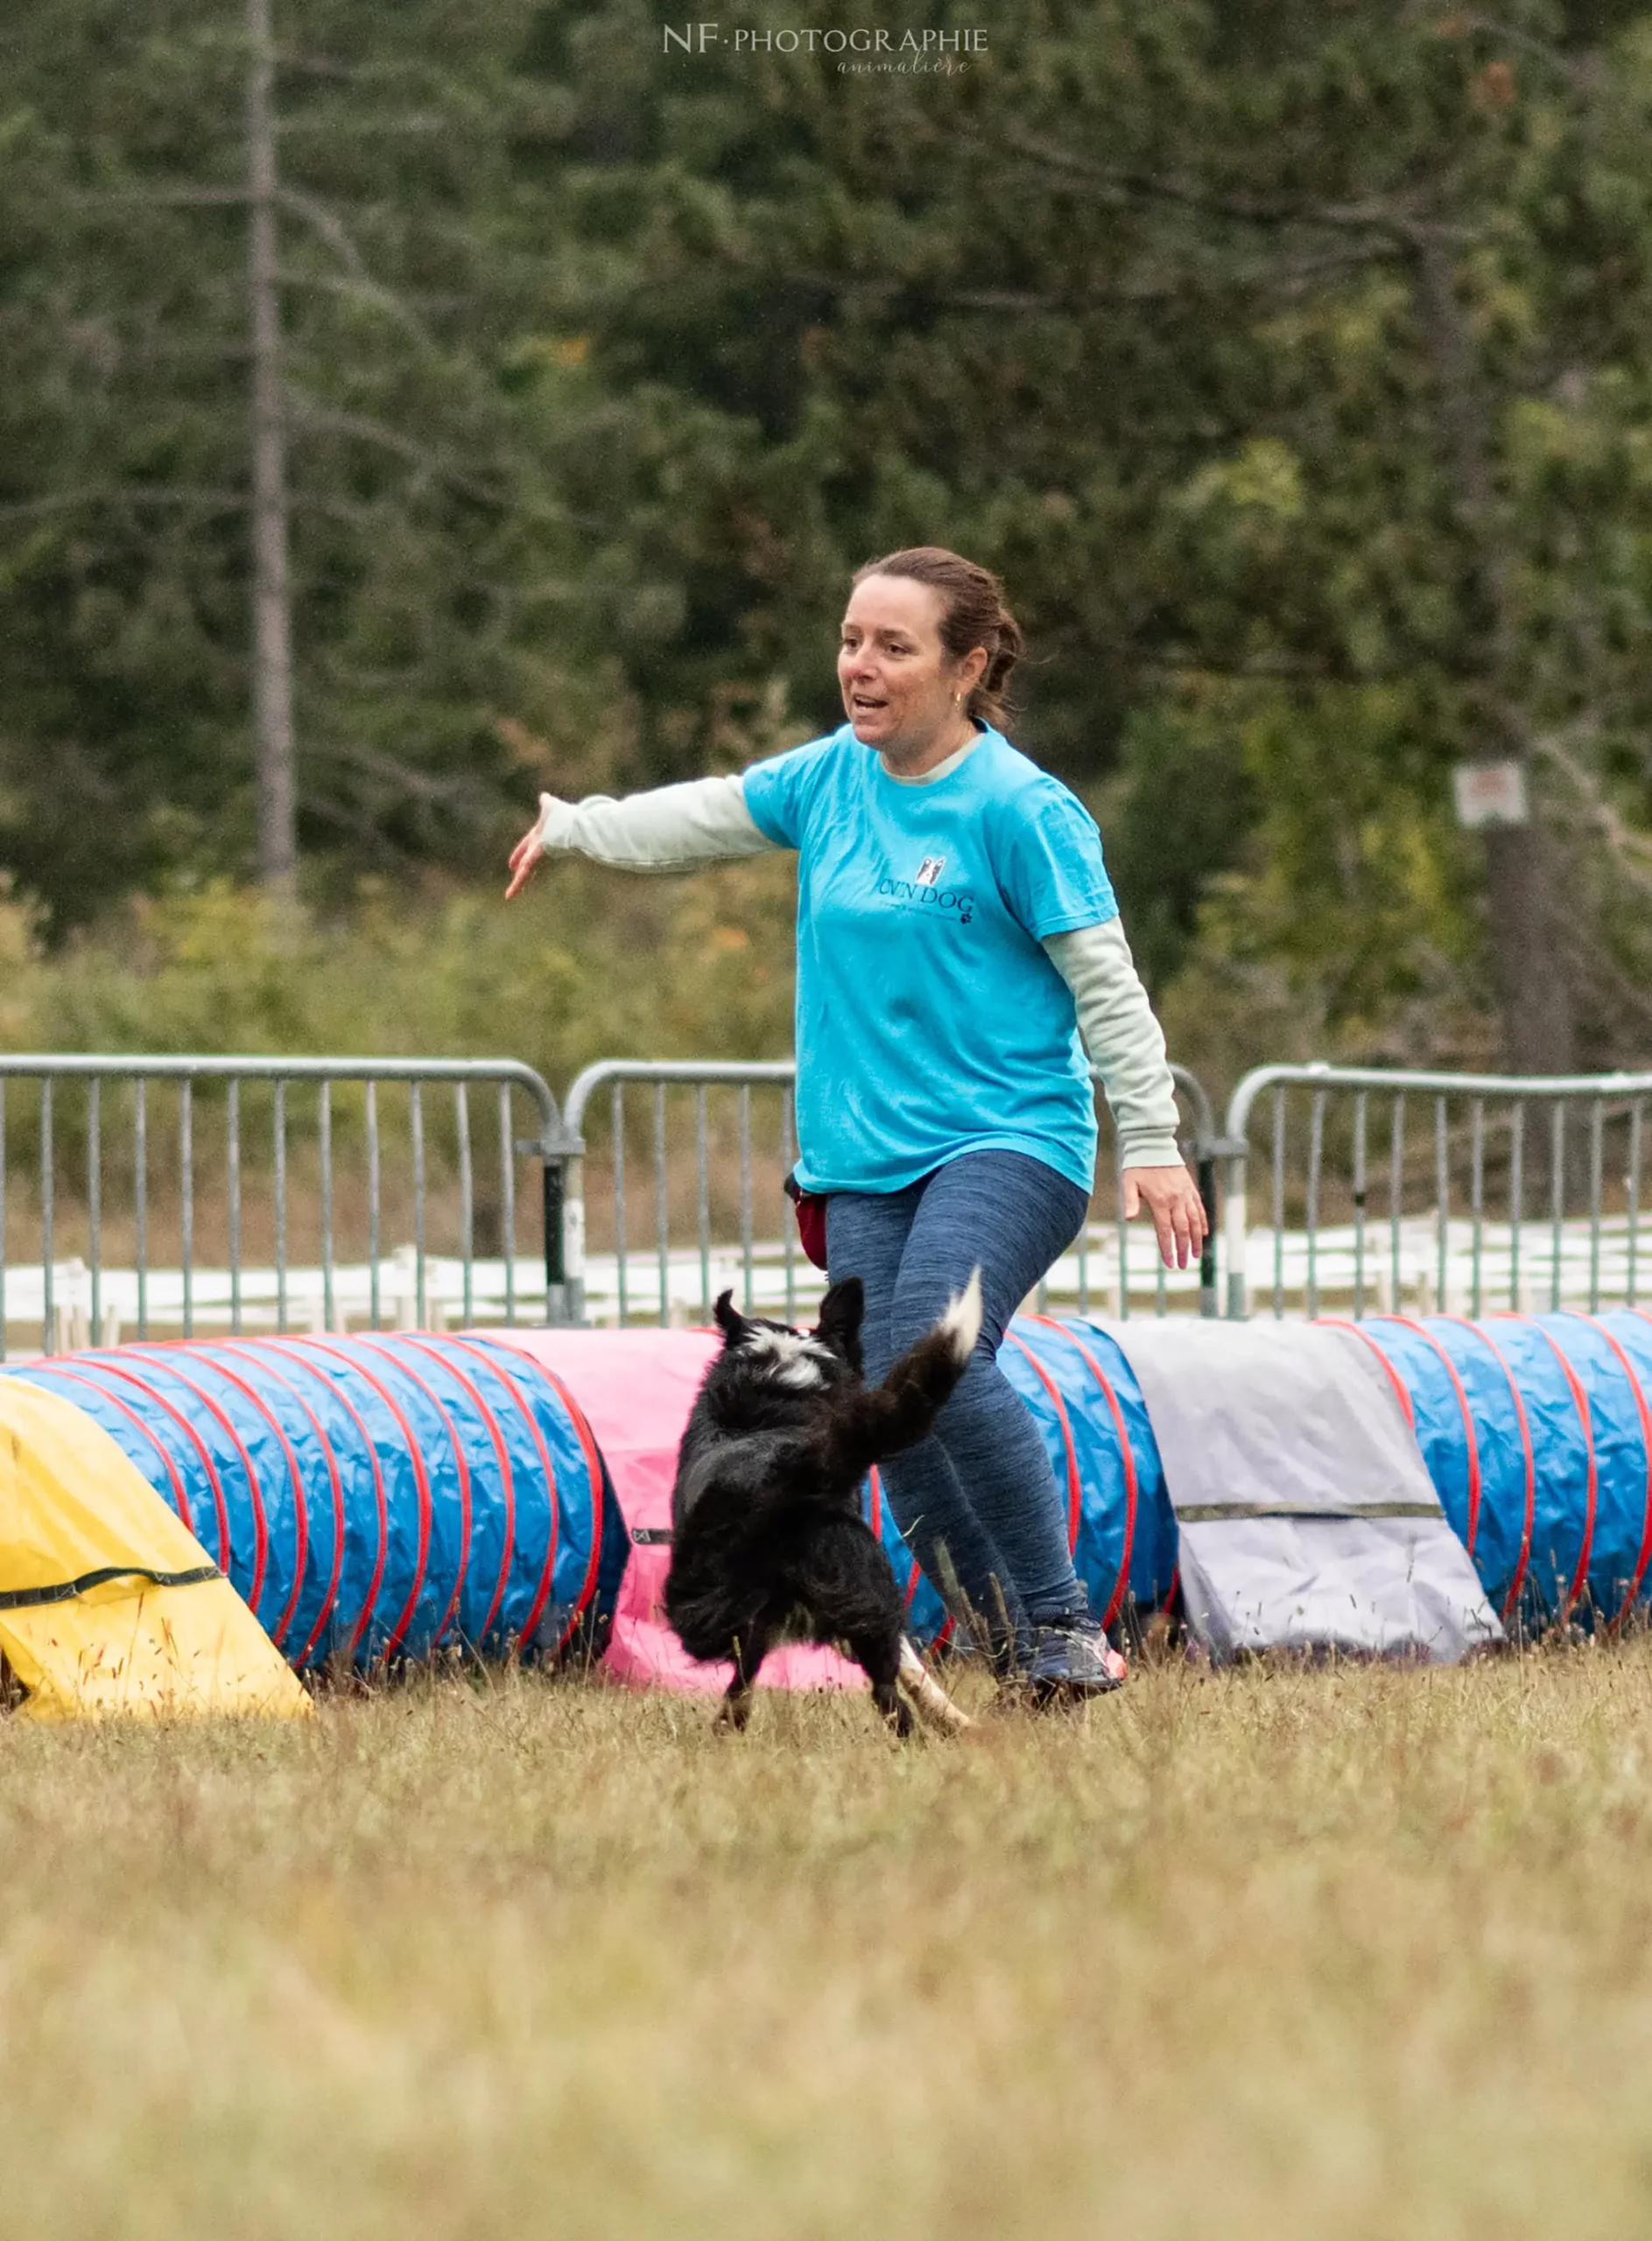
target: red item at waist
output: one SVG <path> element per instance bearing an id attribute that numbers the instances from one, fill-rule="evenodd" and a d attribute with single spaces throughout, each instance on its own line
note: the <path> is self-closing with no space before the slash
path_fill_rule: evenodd
<path id="1" fill-rule="evenodd" d="M 794 1206 L 801 1244 L 808 1261 L 823 1271 L 827 1268 L 826 1226 L 827 1196 L 803 1191 L 794 1174 L 786 1176 L 784 1187 Z"/>

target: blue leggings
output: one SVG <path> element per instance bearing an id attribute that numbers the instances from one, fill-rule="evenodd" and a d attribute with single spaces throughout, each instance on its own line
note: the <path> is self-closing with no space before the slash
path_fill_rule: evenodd
<path id="1" fill-rule="evenodd" d="M 1066 1514 L 1045 1450 L 1031 1416 L 995 1362 L 1008 1320 L 1084 1224 L 1086 1194 L 1041 1160 L 996 1149 L 963 1155 L 897 1193 L 832 1193 L 826 1208 L 830 1277 L 860 1276 L 867 1296 L 862 1338 L 868 1381 L 880 1381 L 898 1354 L 931 1326 L 980 1263 L 985 1316 L 973 1359 L 928 1437 L 882 1466 L 894 1517 L 924 1570 L 960 1619 L 983 1619 L 1000 1656 L 1025 1647 L 1030 1627 L 1084 1612 L 1087 1601 L 1069 1556 Z"/>

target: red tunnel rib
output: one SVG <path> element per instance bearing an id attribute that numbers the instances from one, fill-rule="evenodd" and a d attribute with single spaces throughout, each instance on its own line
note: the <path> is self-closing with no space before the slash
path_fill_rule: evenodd
<path id="1" fill-rule="evenodd" d="M 1617 1633 L 1634 1605 L 1652 1556 L 1652 1419 L 1640 1380 L 1630 1357 L 1598 1316 L 1578 1316 L 1594 1327 L 1616 1357 L 1626 1375 L 1637 1409 L 1647 1465 L 1647 1480 L 1643 1507 L 1642 1532 L 1634 1571 L 1618 1610 L 1607 1624 L 1607 1633 Z"/>
<path id="2" fill-rule="evenodd" d="M 333 1619 L 343 1561 L 347 1528 L 341 1476 L 334 1450 L 322 1423 L 291 1378 L 256 1346 L 229 1338 L 211 1341 L 214 1352 L 230 1352 L 239 1359 L 256 1363 L 287 1392 L 306 1416 L 320 1444 L 329 1479 L 334 1526 L 332 1565 L 326 1591 L 311 1633 L 292 1662 L 300 1667 L 307 1663 L 323 1632 Z"/>
<path id="3" fill-rule="evenodd" d="M 531 1607 L 517 1638 L 529 1640 L 551 1594 L 559 1534 L 559 1496 L 553 1464 L 544 1435 L 528 1396 L 500 1356 L 511 1351 L 460 1337 L 450 1341 L 486 1364 L 512 1394 L 531 1437 L 545 1477 L 549 1509 L 546 1553 Z M 593 1545 L 585 1592 L 571 1616 L 558 1647 L 567 1640 L 594 1587 L 600 1549 L 601 1511 L 601 1461 L 593 1463 Z M 581 1413 L 575 1421 L 588 1462 L 595 1456 L 595 1443 Z M 560 1397 L 564 1393 L 559 1380 L 551 1380 Z M 551 1373 L 535 1361 L 534 1366 L 549 1378 Z M 518 1361 L 533 1358 L 517 1355 Z"/>
<path id="4" fill-rule="evenodd" d="M 1055 1410 L 1063 1441 L 1066 1465 L 1069 1554 L 1075 1550 L 1081 1514 L 1081 1486 L 1069 1417 L 1054 1381 L 1030 1347 L 1012 1331 L 1005 1331 L 1005 1339 L 1015 1345 L 1030 1364 L 1049 1397 Z"/>
<path id="5" fill-rule="evenodd" d="M 1535 1523 L 1535 1454 L 1529 1421 L 1518 1382 L 1506 1357 L 1483 1326 L 1462 1317 L 1452 1316 L 1446 1318 L 1469 1331 L 1488 1348 L 1502 1370 L 1509 1387 L 1522 1443 L 1525 1469 L 1525 1494 L 1522 1536 L 1515 1571 L 1500 1615 L 1507 1620 L 1516 1608 L 1528 1573 Z"/>
<path id="6" fill-rule="evenodd" d="M 414 1473 L 418 1514 L 418 1533 L 415 1578 L 403 1611 L 387 1639 L 384 1654 L 388 1660 L 399 1649 L 415 1613 L 427 1572 L 432 1527 L 432 1499 L 422 1451 L 402 1409 L 390 1391 L 357 1357 L 314 1337 L 300 1339 L 290 1338 L 266 1342 L 301 1355 L 313 1352 L 340 1362 L 360 1376 L 383 1401 L 402 1434 Z"/>
<path id="7" fill-rule="evenodd" d="M 1125 1483 L 1126 1509 L 1121 1558 L 1113 1591 L 1101 1622 L 1104 1627 L 1114 1625 L 1128 1589 L 1138 1503 L 1138 1477 L 1133 1449 L 1113 1384 L 1097 1359 L 1069 1325 L 1041 1314 L 1031 1318 L 1070 1340 L 1099 1384 L 1110 1413 L 1119 1442 Z"/>
<path id="8" fill-rule="evenodd" d="M 271 1637 L 279 1645 L 284 1643 L 301 1595 L 309 1549 L 307 1493 L 301 1468 L 281 1423 L 263 1396 L 247 1380 L 219 1361 L 207 1349 L 207 1342 L 177 1342 L 191 1347 L 191 1358 L 201 1360 L 238 1389 L 268 1423 L 277 1437 L 285 1459 L 294 1501 L 295 1522 L 294 1573 L 292 1592 Z"/>
<path id="9" fill-rule="evenodd" d="M 1532 1317 L 1509 1314 L 1496 1318 L 1528 1322 L 1537 1330 L 1556 1358 L 1577 1412 L 1585 1443 L 1587 1463 L 1585 1520 L 1578 1559 L 1560 1618 L 1564 1624 L 1586 1586 L 1595 1527 L 1598 1493 L 1598 1464 L 1587 1396 L 1565 1354 L 1542 1324 Z"/>
<path id="10" fill-rule="evenodd" d="M 223 1486 L 209 1451 L 187 1417 L 148 1382 L 100 1354 L 84 1358 L 109 1375 L 118 1378 L 138 1391 L 179 1428 L 198 1455 L 212 1491 L 219 1539 L 220 1567 L 229 1575 L 234 1554 Z M 262 1573 L 257 1573 L 256 1584 L 262 1585 Z"/>
<path id="11" fill-rule="evenodd" d="M 246 1479 L 253 1510 L 255 1542 L 253 1578 L 247 1601 L 256 1615 L 267 1567 L 269 1537 L 267 1515 L 257 1469 L 231 1419 L 214 1397 L 193 1379 L 178 1367 L 170 1345 L 130 1345 L 124 1350 L 137 1358 L 153 1361 L 196 1397 L 230 1440 Z M 294 1591 L 270 1636 L 281 1647 L 294 1605 L 301 1574 L 296 1569 Z M 180 1349 L 187 1342 L 173 1342 Z"/>
<path id="12" fill-rule="evenodd" d="M 61 1365 L 60 1358 L 52 1359 L 50 1373 L 53 1377 L 74 1382 L 98 1394 L 101 1398 L 122 1415 L 138 1430 L 160 1458 L 172 1491 L 179 1519 L 187 1529 L 193 1533 L 193 1514 L 185 1483 L 171 1453 L 136 1411 L 116 1395 L 108 1392 L 96 1380 Z M 228 1556 L 227 1542 L 220 1542 Z"/>
<path id="13" fill-rule="evenodd" d="M 1468 1474 L 1466 1546 L 1472 1556 L 1475 1547 L 1482 1492 L 1482 1478 L 1475 1427 L 1466 1393 L 1456 1368 L 1448 1353 L 1422 1322 L 1396 1313 L 1372 1317 L 1373 1321 L 1390 1321 L 1420 1337 L 1432 1350 L 1445 1366 L 1457 1400 L 1466 1444 Z"/>
<path id="14" fill-rule="evenodd" d="M 515 1495 L 514 1475 L 502 1428 L 494 1411 L 475 1380 L 446 1352 L 440 1352 L 432 1343 L 412 1333 L 401 1334 L 405 1343 L 415 1345 L 444 1365 L 470 1396 L 482 1416 L 500 1465 L 504 1504 L 504 1539 L 501 1566 L 481 1633 L 484 1640 L 492 1628 L 506 1590 L 515 1542 Z M 464 1342 L 453 1338 L 448 1344 L 455 1348 Z"/>

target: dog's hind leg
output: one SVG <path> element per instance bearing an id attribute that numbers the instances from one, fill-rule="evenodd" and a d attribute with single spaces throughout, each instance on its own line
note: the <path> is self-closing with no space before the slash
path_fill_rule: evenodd
<path id="1" fill-rule="evenodd" d="M 727 1690 L 715 1723 L 718 1728 L 737 1732 L 743 1732 L 749 1721 L 751 1707 L 751 1687 L 745 1675 L 737 1670 Z"/>
<path id="2" fill-rule="evenodd" d="M 881 1632 L 850 1637 L 846 1645 L 850 1655 L 867 1671 L 875 1706 L 897 1737 L 903 1739 L 912 1732 L 912 1713 L 896 1685 L 901 1668 L 900 1650 L 901 1638 Z"/>
<path id="3" fill-rule="evenodd" d="M 772 1645 L 772 1635 L 761 1626 L 755 1626 L 747 1640 L 736 1640 L 733 1653 L 735 1672 L 725 1695 L 717 1725 L 742 1732 L 750 1717 L 753 1690 L 757 1674 Z"/>

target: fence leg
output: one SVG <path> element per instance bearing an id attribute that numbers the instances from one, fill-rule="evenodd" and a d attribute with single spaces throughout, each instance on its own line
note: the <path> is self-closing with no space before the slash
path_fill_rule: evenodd
<path id="1" fill-rule="evenodd" d="M 579 1150 L 546 1149 L 544 1152 L 544 1236 L 546 1324 L 554 1327 L 582 1327 L 584 1324 L 584 1215 L 581 1146 Z"/>
<path id="2" fill-rule="evenodd" d="M 1225 1150 L 1229 1162 L 1226 1212 L 1227 1258 L 1227 1319 L 1244 1320 L 1248 1315 L 1247 1284 L 1247 1147 L 1241 1139 L 1234 1149 L 1232 1139 Z"/>
<path id="3" fill-rule="evenodd" d="M 1206 1218 L 1206 1232 L 1201 1251 L 1199 1271 L 1199 1311 L 1202 1317 L 1209 1319 L 1219 1317 L 1217 1251 L 1218 1207 L 1217 1161 L 1213 1155 L 1201 1152 L 1197 1160 L 1197 1181 Z"/>
<path id="4" fill-rule="evenodd" d="M 566 1325 L 569 1320 L 566 1303 L 565 1219 L 566 1203 L 566 1163 L 559 1156 L 545 1156 L 543 1166 L 543 1227 L 546 1324 L 552 1326 Z"/>

